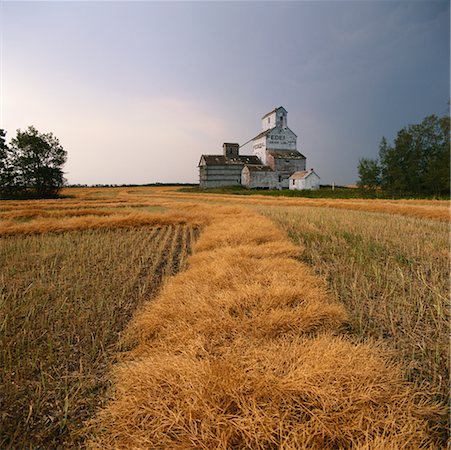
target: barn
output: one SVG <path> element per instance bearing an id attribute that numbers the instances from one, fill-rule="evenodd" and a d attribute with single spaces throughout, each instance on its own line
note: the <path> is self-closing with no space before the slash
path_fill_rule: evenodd
<path id="1" fill-rule="evenodd" d="M 255 165 L 261 164 L 260 160 L 255 156 L 239 155 L 239 144 L 235 143 L 223 143 L 223 155 L 202 155 L 198 164 L 199 172 L 199 183 L 201 188 L 210 188 L 241 185 L 242 170 L 246 164 Z"/>

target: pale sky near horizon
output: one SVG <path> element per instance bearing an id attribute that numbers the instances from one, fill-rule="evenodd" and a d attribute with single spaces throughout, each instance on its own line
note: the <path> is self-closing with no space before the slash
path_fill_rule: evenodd
<path id="1" fill-rule="evenodd" d="M 6 129 L 8 141 L 20 129 L 33 125 L 41 132 L 53 132 L 67 151 L 66 177 L 70 183 L 115 183 L 198 182 L 197 165 L 201 154 L 221 154 L 223 142 L 244 143 L 261 131 L 261 116 L 278 106 L 284 106 L 288 112 L 288 126 L 298 135 L 298 148 L 307 158 L 307 167 L 314 167 L 323 183 L 354 184 L 357 178 L 357 166 L 359 157 L 376 157 L 381 136 L 393 139 L 399 129 L 410 123 L 417 123 L 430 114 L 446 115 L 450 93 L 450 9 L 448 1 L 327 1 L 155 2 L 151 1 L 123 2 L 29 2 L 0 0 L 1 63 L 0 128 Z M 251 145 L 246 145 L 241 152 L 251 154 Z"/>

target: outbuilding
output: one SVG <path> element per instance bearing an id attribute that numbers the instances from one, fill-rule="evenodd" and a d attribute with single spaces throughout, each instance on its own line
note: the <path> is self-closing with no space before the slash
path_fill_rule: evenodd
<path id="1" fill-rule="evenodd" d="M 261 164 L 261 161 L 256 156 L 244 155 L 239 155 L 239 144 L 233 143 L 223 143 L 223 155 L 202 155 L 199 164 L 199 180 L 201 188 L 212 188 L 230 186 L 237 186 L 241 185 L 242 170 L 245 164 Z"/>
<path id="2" fill-rule="evenodd" d="M 242 170 L 241 183 L 244 187 L 251 188 L 276 189 L 279 185 L 279 177 L 277 173 L 272 170 L 269 166 L 260 164 L 256 165 L 245 165 Z"/>
<path id="3" fill-rule="evenodd" d="M 266 158 L 267 164 L 273 171 L 278 173 L 279 188 L 289 188 L 289 177 L 294 173 L 300 171 L 305 171 L 306 165 L 306 157 L 296 150 L 270 150 L 266 152 Z"/>
<path id="4" fill-rule="evenodd" d="M 304 171 L 298 171 L 292 174 L 289 178 L 289 190 L 306 190 L 319 189 L 320 181 L 320 177 L 315 173 L 313 169 L 311 169 Z"/>

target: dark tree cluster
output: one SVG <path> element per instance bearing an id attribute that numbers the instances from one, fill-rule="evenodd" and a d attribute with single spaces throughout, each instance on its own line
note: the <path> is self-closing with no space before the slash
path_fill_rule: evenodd
<path id="1" fill-rule="evenodd" d="M 386 192 L 396 195 L 448 195 L 450 191 L 450 116 L 438 118 L 435 114 L 425 118 L 421 123 L 407 126 L 399 131 L 392 146 L 383 136 L 380 144 L 378 159 L 370 159 L 364 158 L 360 159 L 358 168 L 359 176 L 358 186 L 365 188 L 374 189 L 381 187 Z"/>
<path id="2" fill-rule="evenodd" d="M 56 196 L 65 183 L 64 174 L 62 169 L 67 159 L 67 153 L 60 144 L 57 138 L 51 133 L 39 133 L 37 129 L 31 126 L 26 131 L 17 130 L 16 138 L 11 139 L 10 144 L 6 144 L 6 132 L 0 128 L 0 195 L 4 198 L 21 198 L 25 197 L 46 198 Z"/>

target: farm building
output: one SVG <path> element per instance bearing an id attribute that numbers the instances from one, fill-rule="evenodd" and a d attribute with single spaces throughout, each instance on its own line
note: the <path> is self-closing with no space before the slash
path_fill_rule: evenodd
<path id="1" fill-rule="evenodd" d="M 289 177 L 289 189 L 293 190 L 314 189 L 319 189 L 320 177 L 313 171 L 315 170 L 311 169 L 306 171 L 300 171 L 296 172 Z"/>
<path id="2" fill-rule="evenodd" d="M 280 188 L 289 188 L 289 178 L 291 174 L 296 171 L 301 171 L 305 170 L 306 164 L 306 158 L 297 151 L 287 150 L 266 150 L 266 160 L 269 167 L 278 174 Z"/>
<path id="3" fill-rule="evenodd" d="M 287 111 L 281 106 L 262 116 L 262 131 L 251 140 L 253 149 L 253 156 L 239 155 L 240 145 L 228 143 L 223 143 L 223 155 L 202 155 L 199 164 L 199 178 L 201 188 L 241 185 L 251 188 L 274 189 L 291 188 L 290 178 L 294 173 L 306 172 L 306 157 L 297 150 L 297 135 L 287 127 Z M 319 178 L 316 173 L 312 181 L 295 183 L 293 186 L 301 185 L 306 187 L 296 189 L 312 189 L 314 179 Z"/>
<path id="4" fill-rule="evenodd" d="M 239 144 L 233 143 L 223 143 L 223 155 L 202 155 L 199 164 L 200 188 L 210 188 L 228 186 L 241 185 L 241 176 L 243 168 L 247 164 L 256 165 L 261 164 L 260 160 L 255 156 L 239 156 Z"/>
<path id="5" fill-rule="evenodd" d="M 272 170 L 269 166 L 260 164 L 258 165 L 245 165 L 242 171 L 241 180 L 241 184 L 249 188 L 259 188 L 276 189 L 279 187 L 279 183 L 278 174 Z"/>

